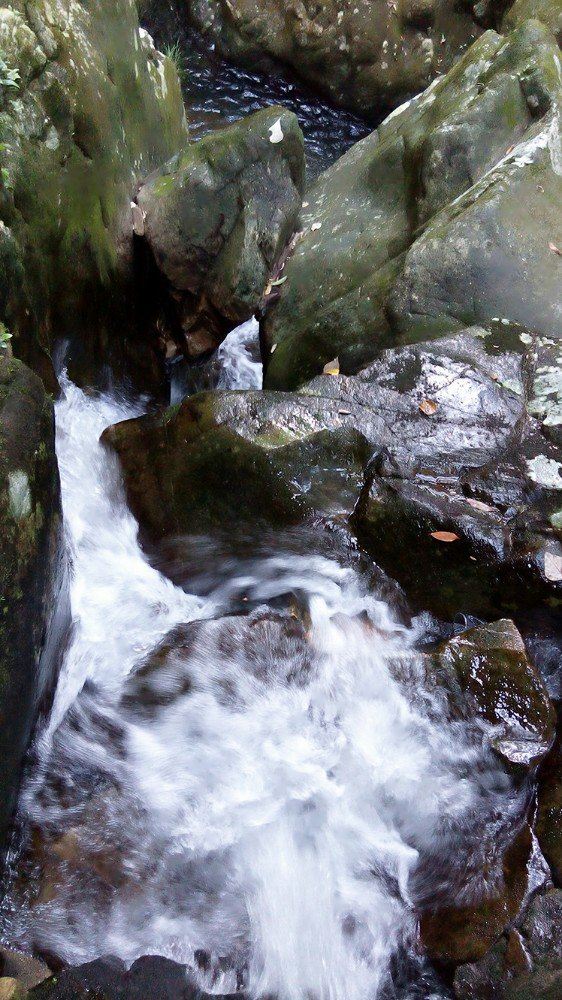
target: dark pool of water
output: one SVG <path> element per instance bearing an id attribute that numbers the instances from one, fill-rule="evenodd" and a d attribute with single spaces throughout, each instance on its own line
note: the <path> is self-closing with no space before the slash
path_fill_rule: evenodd
<path id="1" fill-rule="evenodd" d="M 353 144 L 365 136 L 374 126 L 348 112 L 330 105 L 289 76 L 256 74 L 229 64 L 220 58 L 209 43 L 191 32 L 171 5 L 167 12 L 159 5 L 158 18 L 146 17 L 146 26 L 153 36 L 158 47 L 165 51 L 176 48 L 192 137 L 197 138 L 266 106 L 280 103 L 297 114 L 305 139 L 309 182 L 341 156 Z"/>

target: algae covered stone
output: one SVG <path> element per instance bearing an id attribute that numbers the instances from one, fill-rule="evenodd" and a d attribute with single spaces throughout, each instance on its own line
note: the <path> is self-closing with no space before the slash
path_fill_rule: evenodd
<path id="1" fill-rule="evenodd" d="M 16 87 L 0 86 L 0 257 L 10 265 L 0 272 L 0 317 L 14 334 L 14 351 L 43 375 L 49 367 L 44 356 L 54 337 L 71 335 L 105 345 L 111 333 L 131 323 L 132 252 L 131 197 L 136 181 L 182 146 L 186 137 L 183 104 L 175 65 L 156 51 L 149 36 L 140 28 L 135 5 L 127 0 L 64 3 L 59 0 L 14 0 L 0 9 L 0 57 L 16 77 Z"/>
<path id="2" fill-rule="evenodd" d="M 546 337 L 559 338 L 562 321 L 559 256 L 551 247 L 562 247 L 562 153 L 560 135 L 562 84 L 559 49 L 553 36 L 539 21 L 526 21 L 505 38 L 490 30 L 479 38 L 447 75 L 385 121 L 377 131 L 360 142 L 319 178 L 309 193 L 300 220 L 301 236 L 282 273 L 286 278 L 276 302 L 264 303 L 262 338 L 266 388 L 293 389 L 321 371 L 326 362 L 338 355 L 342 372 L 353 373 L 390 345 L 435 337 L 494 320 L 520 323 Z"/>
<path id="3" fill-rule="evenodd" d="M 68 611 L 62 538 L 59 481 L 54 448 L 54 430 L 52 406 L 38 377 L 21 363 L 0 352 L 0 709 L 2 721 L 0 732 L 1 779 L 0 842 L 4 839 L 19 784 L 21 764 L 35 719 L 53 684 Z"/>
<path id="4" fill-rule="evenodd" d="M 187 147 L 142 184 L 137 199 L 143 217 L 142 228 L 167 292 L 166 310 L 170 332 L 186 355 L 196 357 L 219 345 L 227 332 L 252 316 L 261 299 L 271 273 L 292 236 L 299 213 L 304 182 L 304 141 L 295 115 L 276 106 L 258 112 Z"/>

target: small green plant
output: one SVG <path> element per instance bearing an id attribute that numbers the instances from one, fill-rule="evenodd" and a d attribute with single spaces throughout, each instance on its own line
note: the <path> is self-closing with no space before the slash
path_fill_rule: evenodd
<path id="1" fill-rule="evenodd" d="M 175 64 L 180 81 L 184 81 L 186 74 L 186 68 L 185 57 L 179 39 L 174 42 L 167 44 L 163 49 L 163 54 Z"/>
<path id="2" fill-rule="evenodd" d="M 5 88 L 19 88 L 20 76 L 18 68 L 10 68 L 1 55 L 0 58 L 0 87 Z"/>
<path id="3" fill-rule="evenodd" d="M 8 345 L 10 340 L 12 339 L 12 335 L 4 323 L 0 320 L 0 349 L 6 349 Z"/>

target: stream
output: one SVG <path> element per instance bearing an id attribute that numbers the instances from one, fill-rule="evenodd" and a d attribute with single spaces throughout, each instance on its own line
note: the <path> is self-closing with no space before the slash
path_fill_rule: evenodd
<path id="1" fill-rule="evenodd" d="M 49 719 L 37 735 L 18 809 L 23 843 L 3 910 L 3 938 L 52 962 L 76 964 L 111 952 L 130 962 L 143 954 L 161 954 L 195 967 L 202 987 L 212 993 L 297 1000 L 371 1000 L 388 996 L 438 998 L 448 994 L 426 967 L 417 945 L 418 915 L 428 897 L 451 901 L 472 890 L 465 858 L 471 853 L 476 873 L 487 842 L 520 803 L 491 752 L 485 726 L 448 721 L 438 694 L 426 686 L 418 648 L 433 635 L 429 616 L 406 622 L 357 566 L 296 532 L 259 545 L 257 539 L 242 540 L 235 557 L 207 538 L 189 544 L 197 573 L 176 585 L 151 562 L 138 543 L 136 522 L 126 506 L 116 459 L 99 442 L 105 427 L 145 411 L 148 400 L 79 389 L 63 372 L 61 398 L 56 406 L 57 442 L 67 540 L 72 563 L 72 633 Z M 309 163 L 314 174 L 361 135 L 364 124 L 322 105 L 308 106 L 295 92 L 255 94 L 260 80 L 230 69 L 238 84 L 233 94 L 226 69 L 214 70 L 215 104 L 205 89 L 213 75 L 206 64 L 192 80 L 191 108 L 197 134 L 203 133 L 215 115 L 221 123 L 272 99 L 298 103 L 309 140 Z M 178 364 L 171 369 L 171 401 L 203 388 L 255 389 L 262 383 L 255 321 L 230 333 L 214 359 L 194 369 Z M 286 604 L 295 597 L 307 640 L 277 641 L 268 616 Z M 151 654 L 172 630 L 172 654 L 156 678 L 145 670 Z M 173 644 L 182 641 L 187 653 L 174 657 Z"/>

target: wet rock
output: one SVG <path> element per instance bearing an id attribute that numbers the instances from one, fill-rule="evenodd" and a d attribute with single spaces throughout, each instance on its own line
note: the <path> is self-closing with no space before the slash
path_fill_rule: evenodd
<path id="1" fill-rule="evenodd" d="M 0 753 L 2 765 L 0 779 L 0 850 L 4 845 L 6 831 L 15 802 L 22 761 L 38 711 L 45 706 L 54 682 L 68 619 L 68 593 L 62 543 L 59 478 L 54 449 L 54 430 L 52 406 L 38 377 L 0 348 Z"/>
<path id="2" fill-rule="evenodd" d="M 536 18 L 548 27 L 562 46 L 562 10 L 558 0 L 517 0 L 509 6 L 501 24 L 506 31 L 530 18 Z"/>
<path id="3" fill-rule="evenodd" d="M 430 958 L 445 967 L 464 962 L 475 962 L 482 958 L 500 937 L 504 931 L 515 919 L 525 899 L 529 885 L 527 864 L 531 853 L 531 830 L 526 824 L 514 841 L 508 846 L 502 859 L 495 858 L 484 875 L 486 884 L 482 894 L 464 903 L 424 912 L 420 917 L 420 939 Z"/>
<path id="4" fill-rule="evenodd" d="M 133 328 L 133 246 L 130 202 L 136 180 L 180 149 L 187 137 L 178 75 L 173 62 L 156 51 L 148 34 L 140 29 L 135 5 L 126 0 L 93 4 L 14 0 L 0 10 L 0 51 L 9 70 L 19 73 L 17 87 L 0 87 L 1 135 L 0 160 L 4 172 L 0 192 L 0 315 L 14 336 L 14 351 L 54 386 L 48 353 L 55 335 L 75 338 L 82 347 L 94 340 L 98 357 L 117 335 Z"/>
<path id="5" fill-rule="evenodd" d="M 257 66 L 270 73 L 277 64 L 292 68 L 301 79 L 311 83 L 338 103 L 370 115 L 395 106 L 424 87 L 439 73 L 443 73 L 481 30 L 474 20 L 470 6 L 463 8 L 447 0 L 410 0 L 398 5 L 381 0 L 368 4 L 343 4 L 330 0 L 318 6 L 293 0 L 283 4 L 275 0 L 260 0 L 251 4 L 245 0 L 191 0 L 186 6 L 189 19 L 228 57 L 253 69 Z"/>
<path id="6" fill-rule="evenodd" d="M 232 329 L 252 316 L 266 287 L 270 274 L 293 233 L 300 208 L 304 179 L 304 157 L 303 138 L 295 115 L 280 108 L 266 108 L 221 131 L 216 131 L 186 149 L 142 184 L 137 199 L 143 219 L 142 232 L 166 283 L 169 327 L 184 352 L 194 358 L 216 347 Z"/>
<path id="7" fill-rule="evenodd" d="M 480 962 L 461 966 L 454 975 L 455 997 L 464 1000 L 469 997 L 473 1000 L 552 1000 L 560 995 L 560 984 L 562 980 L 562 959 L 559 930 L 562 917 L 562 894 L 557 890 L 551 889 L 534 897 L 523 919 L 518 922 L 518 927 L 508 932 Z"/>
<path id="8" fill-rule="evenodd" d="M 38 984 L 50 975 L 50 971 L 47 965 L 33 957 L 4 947 L 0 947 L 0 976 L 14 980 L 22 990 L 27 990 Z"/>
<path id="9" fill-rule="evenodd" d="M 326 362 L 338 355 L 342 372 L 353 373 L 394 343 L 420 341 L 497 319 L 518 322 L 547 337 L 558 339 L 560 327 L 560 258 L 554 249 L 562 244 L 559 204 L 562 193 L 560 118 L 562 95 L 558 47 L 553 36 L 537 21 L 526 21 L 506 37 L 487 31 L 447 74 L 360 142 L 319 178 L 307 196 L 300 221 L 301 237 L 283 271 L 285 279 L 274 302 L 265 302 L 261 333 L 266 388 L 291 390 L 321 371 Z"/>
<path id="10" fill-rule="evenodd" d="M 112 957 L 99 959 L 78 967 L 66 969 L 29 992 L 29 997 L 38 1000 L 76 1000 L 93 997 L 97 1000 L 145 1000 L 149 997 L 153 1000 L 205 1000 L 209 995 L 198 988 L 192 971 L 187 967 L 160 956 L 145 956 L 136 960 L 128 971 L 122 961 Z"/>
<path id="11" fill-rule="evenodd" d="M 542 851 L 550 867 L 553 879 L 556 885 L 562 886 L 562 749 L 559 737 L 554 747 L 542 767 L 539 780 L 536 825 L 537 837 Z"/>
<path id="12" fill-rule="evenodd" d="M 528 659 L 523 641 L 512 621 L 502 620 L 492 624 L 479 626 L 457 635 L 441 645 L 435 653 L 429 654 L 429 668 L 450 691 L 453 710 L 469 716 L 476 714 L 493 728 L 491 743 L 498 756 L 509 766 L 526 771 L 534 769 L 551 748 L 555 734 L 555 715 L 543 682 L 537 669 Z"/>
<path id="13" fill-rule="evenodd" d="M 195 395 L 176 408 L 117 425 L 106 432 L 103 439 L 117 451 L 123 468 L 129 502 L 147 537 L 157 540 L 186 533 L 214 532 L 233 524 L 289 525 L 323 516 L 349 516 L 362 544 L 386 573 L 397 579 L 417 606 L 428 607 L 449 620 L 458 612 L 490 617 L 501 611 L 550 599 L 560 590 L 557 567 L 562 554 L 556 517 L 562 498 L 555 474 L 561 466 L 556 446 L 543 435 L 540 423 L 527 412 L 526 385 L 533 383 L 535 348 L 526 353 L 519 328 L 500 325 L 470 330 L 456 336 L 390 351 L 355 376 L 321 375 L 297 393 L 227 391 Z M 453 544 L 443 544 L 431 533 L 444 530 L 459 536 Z"/>
<path id="14" fill-rule="evenodd" d="M 428 399 L 437 409 L 424 419 L 428 427 L 424 447 L 410 456 L 402 422 L 395 424 L 396 435 L 374 464 L 355 513 L 355 525 L 361 540 L 384 570 L 400 582 L 415 605 L 429 608 L 446 619 L 460 612 L 486 617 L 527 604 L 531 606 L 560 594 L 561 537 L 556 518 L 562 502 L 561 450 L 544 434 L 544 426 L 533 417 L 540 347 L 516 327 L 496 325 L 487 330 L 475 328 L 457 337 L 385 352 L 379 361 L 358 374 L 358 378 L 384 380 L 388 386 L 401 387 L 410 405 L 409 421 L 419 420 L 411 405 Z M 522 356 L 519 351 L 528 338 L 533 346 Z M 441 541 L 438 532 L 446 532 L 450 541 Z"/>

